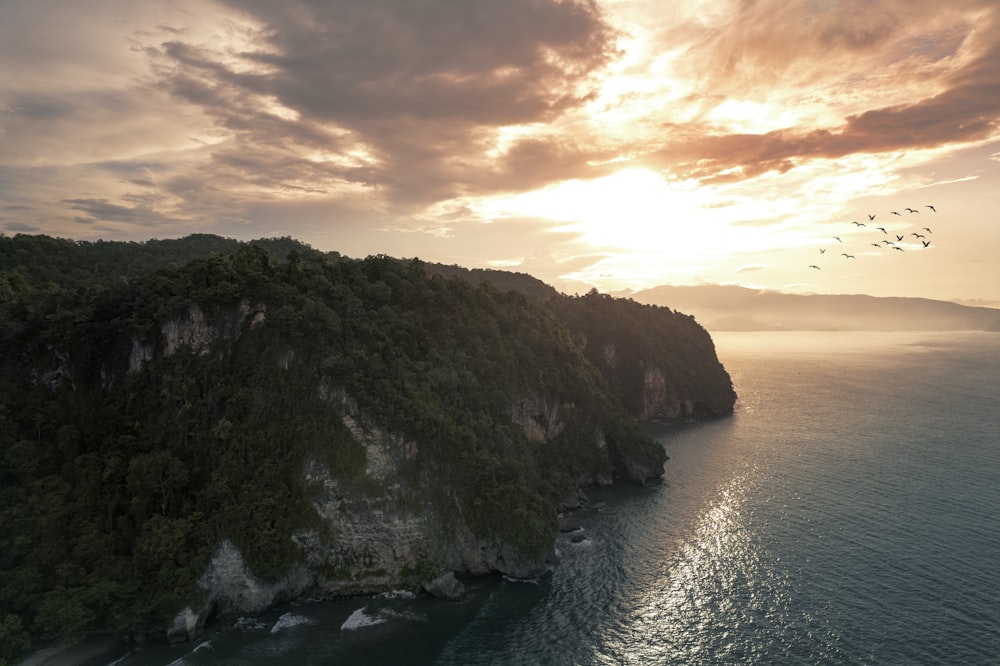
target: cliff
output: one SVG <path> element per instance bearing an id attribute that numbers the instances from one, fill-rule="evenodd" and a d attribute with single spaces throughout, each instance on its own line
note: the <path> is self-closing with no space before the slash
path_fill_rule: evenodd
<path id="1" fill-rule="evenodd" d="M 253 614 L 303 594 L 343 595 L 406 587 L 456 593 L 450 573 L 534 577 L 546 571 L 560 501 L 579 486 L 619 479 L 642 483 L 663 475 L 664 450 L 636 425 L 642 420 L 729 414 L 736 396 L 706 332 L 684 314 L 597 295 L 537 297 L 428 273 L 419 261 L 376 257 L 352 261 L 298 247 L 279 260 L 253 244 L 238 250 L 76 289 L 38 283 L 16 266 L 5 268 L 0 331 L 0 579 L 0 644 L 25 646 L 102 631 L 194 637 L 213 614 Z"/>

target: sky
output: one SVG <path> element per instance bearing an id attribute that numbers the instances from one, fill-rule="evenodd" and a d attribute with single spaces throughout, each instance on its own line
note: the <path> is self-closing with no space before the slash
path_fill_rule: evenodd
<path id="1" fill-rule="evenodd" d="M 546 0 L 144 0 L 0 0 L 0 231 L 87 240 L 142 240 L 212 233 L 243 240 L 284 235 L 358 259 L 375 254 L 529 273 L 567 293 L 635 291 L 661 284 L 730 284 L 795 293 L 864 293 L 879 296 L 917 296 L 1000 308 L 1000 4 L 994 0 Z"/>

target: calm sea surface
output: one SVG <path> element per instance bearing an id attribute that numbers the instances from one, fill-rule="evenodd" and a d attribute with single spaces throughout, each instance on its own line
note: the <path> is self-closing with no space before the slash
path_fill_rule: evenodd
<path id="1" fill-rule="evenodd" d="M 208 632 L 199 643 L 171 647 L 147 645 L 115 661 L 124 666 L 162 664 L 1000 664 L 1000 334 L 960 333 L 714 333 L 720 357 L 732 376 L 739 396 L 735 416 L 703 424 L 654 429 L 670 456 L 662 485 L 587 490 L 593 509 L 578 513 L 587 539 L 575 545 L 566 534 L 557 541 L 562 563 L 536 585 L 491 578 L 469 581 L 469 598 L 460 603 L 393 595 L 301 604 Z"/>

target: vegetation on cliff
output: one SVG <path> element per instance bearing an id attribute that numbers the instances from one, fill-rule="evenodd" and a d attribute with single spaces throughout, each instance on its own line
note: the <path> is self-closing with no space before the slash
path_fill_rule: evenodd
<path id="1" fill-rule="evenodd" d="M 302 556 L 288 535 L 317 521 L 302 474 L 307 461 L 321 460 L 344 487 L 372 488 L 363 445 L 352 434 L 332 393 L 349 396 L 363 412 L 416 445 L 406 473 L 442 516 L 454 510 L 477 536 L 496 538 L 531 556 L 551 546 L 557 502 L 583 478 L 663 468 L 664 451 L 636 426 L 642 381 L 637 368 L 656 363 L 682 393 L 701 402 L 704 413 L 725 413 L 732 409 L 732 388 L 704 330 L 683 314 L 601 296 L 567 297 L 531 285 L 535 293 L 498 289 L 485 274 L 466 272 L 449 278 L 417 261 L 375 256 L 360 261 L 322 253 L 287 238 L 246 243 L 210 236 L 143 243 L 80 243 L 41 236 L 0 237 L 0 647 L 0 663 L 38 645 L 102 630 L 133 631 L 162 624 L 190 598 L 215 546 L 224 538 L 238 545 L 256 575 L 275 578 Z M 512 417 L 512 404 L 529 395 L 563 406 L 562 427 L 539 442 L 532 440 Z M 625 360 L 616 372 L 586 340 L 616 345 Z M 596 431 L 606 434 L 612 454 L 602 459 L 593 443 Z"/>

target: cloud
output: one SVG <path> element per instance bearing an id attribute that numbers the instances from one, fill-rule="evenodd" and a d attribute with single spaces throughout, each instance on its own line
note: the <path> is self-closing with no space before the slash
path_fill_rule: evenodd
<path id="1" fill-rule="evenodd" d="M 39 227 L 27 224 L 16 222 L 4 223 L 5 230 L 13 232 L 36 233 L 40 231 Z"/>
<path id="2" fill-rule="evenodd" d="M 376 186 L 388 204 L 412 208 L 481 188 L 501 190 L 526 185 L 518 161 L 527 151 L 549 154 L 551 167 L 579 167 L 561 139 L 546 147 L 544 138 L 496 157 L 496 131 L 510 125 L 547 123 L 582 104 L 592 95 L 593 75 L 613 57 L 614 35 L 594 3 L 577 1 L 496 3 L 479 0 L 461 3 L 426 1 L 414 5 L 391 2 L 330 2 L 317 6 L 306 3 L 228 2 L 254 29 L 246 29 L 244 50 L 234 53 L 174 36 L 171 41 L 149 46 L 162 87 L 179 99 L 204 110 L 227 137 L 204 166 L 223 181 L 269 188 L 300 187 L 305 181 L 320 189 Z"/>
<path id="3" fill-rule="evenodd" d="M 855 154 L 916 150 L 987 140 L 1000 134 L 1000 8 L 979 2 L 958 2 L 943 12 L 938 3 L 803 3 L 790 12 L 777 12 L 773 2 L 742 3 L 739 15 L 691 46 L 678 69 L 697 67 L 704 75 L 688 103 L 708 109 L 732 95 L 800 101 L 819 108 L 810 122 L 759 133 L 728 131 L 723 124 L 709 122 L 702 111 L 692 123 L 663 122 L 657 149 L 648 152 L 645 163 L 703 180 L 735 181 L 769 172 L 782 173 L 813 159 L 836 159 Z M 818 105 L 814 90 L 824 90 L 827 97 Z M 837 109 L 849 111 L 838 118 Z"/>
<path id="4" fill-rule="evenodd" d="M 554 282 L 563 275 L 597 282 L 615 271 L 636 285 L 650 278 L 646 264 L 689 277 L 707 272 L 721 233 L 746 239 L 725 273 L 771 260 L 753 249 L 825 232 L 856 196 L 882 196 L 921 186 L 989 182 L 997 148 L 982 148 L 1000 135 L 1000 8 L 991 0 L 717 0 L 669 4 L 652 0 L 413 0 L 331 1 L 200 0 L 142 3 L 13 0 L 0 4 L 0 66 L 13 74 L 0 82 L 0 194 L 5 222 L 68 237 L 169 237 L 202 230 L 242 238 L 287 234 L 355 256 L 381 252 L 479 265 L 523 257 L 521 268 Z M 602 178 L 639 167 L 658 173 L 671 185 L 669 199 L 608 195 L 582 213 L 567 181 L 595 192 Z M 479 217 L 524 193 L 557 193 L 541 219 L 537 210 L 518 209 L 519 218 L 498 211 L 488 225 Z M 665 224 L 642 228 L 662 207 L 690 233 L 663 247 L 649 239 L 673 231 Z M 690 240 L 705 239 L 683 257 L 663 257 Z M 625 239 L 620 210 L 639 210 Z M 634 245 L 639 254 L 612 256 L 610 246 Z"/>
<path id="5" fill-rule="evenodd" d="M 113 203 L 103 198 L 81 198 L 79 199 L 63 199 L 61 203 L 71 210 L 85 213 L 83 217 L 77 215 L 76 220 L 86 223 L 100 222 L 109 223 L 124 223 L 151 227 L 177 221 L 152 209 L 144 202 L 138 202 L 132 206 L 125 206 Z"/>

